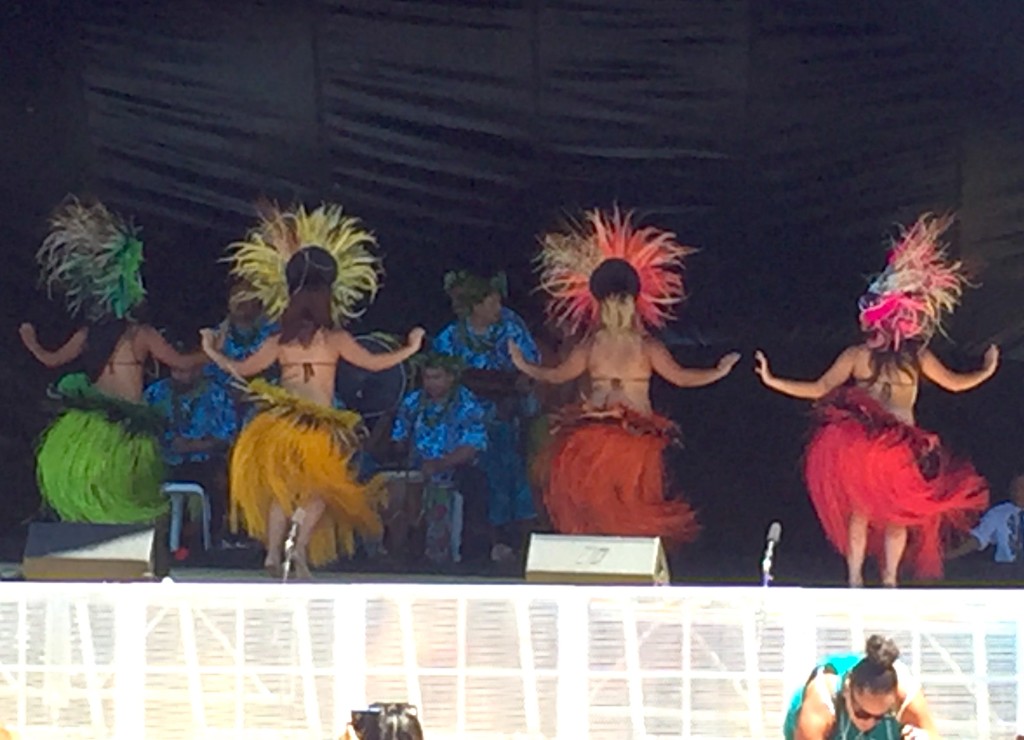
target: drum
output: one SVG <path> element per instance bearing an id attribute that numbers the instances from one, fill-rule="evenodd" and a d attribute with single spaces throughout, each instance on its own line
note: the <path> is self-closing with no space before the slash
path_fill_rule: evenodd
<path id="1" fill-rule="evenodd" d="M 387 508 L 384 513 L 385 539 L 387 550 L 400 559 L 419 557 L 422 553 L 422 538 L 418 529 L 422 518 L 423 496 L 425 480 L 421 470 L 385 470 L 376 474 L 385 481 L 388 498 Z"/>
<path id="2" fill-rule="evenodd" d="M 403 511 L 415 511 L 410 509 L 411 499 L 421 502 L 424 485 L 424 477 L 422 472 L 418 470 L 384 470 L 377 474 L 385 483 L 388 490 L 388 511 L 392 513 Z"/>
<path id="3" fill-rule="evenodd" d="M 336 395 L 347 408 L 360 414 L 366 421 L 371 422 L 397 408 L 408 388 L 410 376 L 407 364 L 403 363 L 381 372 L 372 372 L 341 361 L 336 374 Z M 355 341 L 372 354 L 379 354 L 395 350 L 400 344 L 393 339 L 382 334 L 369 334 L 355 337 Z"/>
<path id="4" fill-rule="evenodd" d="M 517 399 L 520 394 L 517 388 L 519 373 L 479 369 L 467 369 L 462 372 L 461 381 L 470 391 L 479 396 L 497 402 Z"/>

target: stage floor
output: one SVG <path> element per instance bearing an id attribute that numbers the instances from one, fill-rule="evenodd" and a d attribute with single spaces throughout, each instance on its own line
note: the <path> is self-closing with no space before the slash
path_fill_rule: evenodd
<path id="1" fill-rule="evenodd" d="M 420 707 L 429 738 L 562 738 L 566 739 L 683 738 L 778 738 L 787 698 L 824 654 L 861 649 L 866 635 L 879 631 L 895 638 L 922 682 L 946 738 L 1010 740 L 1024 714 L 1024 625 L 1019 594 L 1008 590 L 868 590 L 734 587 L 648 587 L 542 586 L 489 579 L 456 583 L 420 578 L 414 583 L 346 573 L 322 575 L 310 584 L 275 584 L 254 571 L 187 568 L 160 584 L 82 584 L 6 583 L 0 591 L 0 719 L 26 738 L 337 738 L 350 711 L 373 701 L 409 701 Z"/>

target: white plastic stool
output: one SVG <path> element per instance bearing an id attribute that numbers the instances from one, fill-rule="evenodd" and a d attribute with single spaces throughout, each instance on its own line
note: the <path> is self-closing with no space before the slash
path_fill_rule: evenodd
<path id="1" fill-rule="evenodd" d="M 202 542 L 204 550 L 210 550 L 212 546 L 211 523 L 212 516 L 209 500 L 202 486 L 194 482 L 168 482 L 163 485 L 162 492 L 169 497 L 171 505 L 171 513 L 169 539 L 169 547 L 172 553 L 178 550 L 181 545 L 181 536 L 184 519 L 186 499 L 191 496 L 196 496 L 200 498 L 202 515 Z"/>

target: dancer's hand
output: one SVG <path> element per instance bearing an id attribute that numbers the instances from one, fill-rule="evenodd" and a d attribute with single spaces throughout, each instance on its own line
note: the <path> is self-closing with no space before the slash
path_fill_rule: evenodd
<path id="1" fill-rule="evenodd" d="M 208 328 L 200 329 L 201 345 L 204 352 L 208 355 L 216 351 L 218 335 L 214 329 Z"/>
<path id="2" fill-rule="evenodd" d="M 774 378 L 770 370 L 766 356 L 761 350 L 757 350 L 754 354 L 755 364 L 754 371 L 766 385 Z"/>
<path id="3" fill-rule="evenodd" d="M 717 364 L 717 369 L 722 372 L 723 375 L 727 375 L 741 358 L 740 352 L 732 352 L 722 356 Z"/>
<path id="4" fill-rule="evenodd" d="M 526 363 L 525 359 L 521 350 L 517 343 L 510 338 L 507 343 L 508 352 L 513 363 L 517 368 L 521 369 Z"/>
<path id="5" fill-rule="evenodd" d="M 22 341 L 26 347 L 31 348 L 38 345 L 38 340 L 35 326 L 27 322 L 21 324 L 19 328 L 19 334 Z"/>
<path id="6" fill-rule="evenodd" d="M 422 348 L 423 342 L 426 332 L 422 327 L 414 327 L 409 333 L 407 339 L 407 346 L 415 352 L 418 352 Z"/>
<path id="7" fill-rule="evenodd" d="M 993 344 L 989 346 L 984 355 L 984 369 L 987 371 L 994 371 L 998 365 L 1000 357 L 1000 351 L 998 346 Z"/>

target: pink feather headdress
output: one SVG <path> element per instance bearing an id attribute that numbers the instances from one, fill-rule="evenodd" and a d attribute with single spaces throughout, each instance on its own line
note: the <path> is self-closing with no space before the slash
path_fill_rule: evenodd
<path id="1" fill-rule="evenodd" d="M 537 260 L 540 274 L 540 287 L 550 295 L 548 311 L 550 319 L 571 334 L 593 329 L 600 320 L 600 300 L 592 289 L 591 278 L 601 265 L 613 260 L 626 263 L 635 274 L 638 284 L 635 297 L 637 314 L 648 327 L 660 327 L 673 316 L 673 308 L 686 297 L 681 270 L 685 256 L 697 250 L 677 243 L 675 234 L 651 226 L 634 227 L 631 213 L 621 213 L 616 207 L 610 214 L 595 210 L 586 213 L 582 223 L 572 225 L 567 231 L 548 234 L 541 238 L 542 248 Z"/>
<path id="2" fill-rule="evenodd" d="M 938 331 L 942 331 L 942 321 L 945 315 L 952 312 L 959 302 L 966 282 L 962 262 L 948 259 L 947 245 L 939 239 L 953 222 L 953 215 L 939 216 L 924 214 L 908 229 L 902 230 L 899 240 L 894 240 L 885 270 L 874 279 L 859 303 L 861 328 L 868 334 L 867 345 L 874 349 L 890 348 L 899 352 L 905 342 L 915 340 L 926 342 Z"/>

